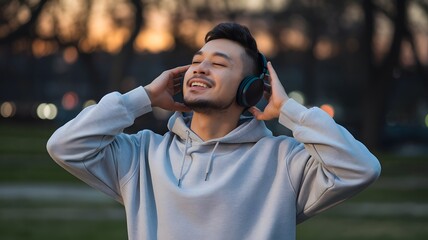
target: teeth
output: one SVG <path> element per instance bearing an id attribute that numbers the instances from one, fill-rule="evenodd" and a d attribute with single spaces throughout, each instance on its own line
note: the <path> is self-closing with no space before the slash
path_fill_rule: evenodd
<path id="1" fill-rule="evenodd" d="M 197 86 L 201 87 L 208 88 L 208 85 L 205 84 L 200 82 L 193 82 L 191 85 L 192 87 Z"/>

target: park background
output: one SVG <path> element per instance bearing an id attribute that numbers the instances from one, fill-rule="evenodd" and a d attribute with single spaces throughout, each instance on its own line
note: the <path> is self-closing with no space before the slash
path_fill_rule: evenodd
<path id="1" fill-rule="evenodd" d="M 185 0 L 1 0 L 0 5 L 0 239 L 126 239 L 126 226 L 123 209 L 120 205 L 77 180 L 54 163 L 45 151 L 46 141 L 55 129 L 73 117 L 86 106 L 96 103 L 105 94 L 112 91 L 125 92 L 138 86 L 147 84 L 166 69 L 190 63 L 193 53 L 202 46 L 205 33 L 216 24 L 223 21 L 234 21 L 248 26 L 258 42 L 259 50 L 271 60 L 288 94 L 308 107 L 317 106 L 325 110 L 340 124 L 346 127 L 380 159 L 383 168 L 381 178 L 366 191 L 346 202 L 298 226 L 297 239 L 428 239 L 428 1 L 422 0 Z M 166 122 L 171 113 L 155 108 L 152 113 L 139 118 L 126 132 L 134 132 L 144 126 L 161 133 L 166 131 Z M 292 134 L 272 120 L 268 125 L 275 134 Z"/>

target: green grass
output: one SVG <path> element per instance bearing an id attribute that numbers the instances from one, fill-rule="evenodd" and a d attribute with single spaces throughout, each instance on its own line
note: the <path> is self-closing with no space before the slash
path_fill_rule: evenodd
<path id="1" fill-rule="evenodd" d="M 388 177 L 393 176 L 391 177 L 408 176 L 423 176 L 428 177 L 428 156 L 424 155 L 416 156 L 401 156 L 395 155 L 388 153 L 379 153 L 374 155 L 376 155 L 380 161 L 382 166 L 382 177 Z"/>
<path id="2" fill-rule="evenodd" d="M 66 208 L 87 211 L 101 211 L 109 209 L 123 209 L 120 205 L 114 202 L 77 202 L 64 199 L 60 201 L 53 200 L 15 199 L 10 200 L 0 198 L 0 239 L 6 240 L 69 239 L 127 239 L 125 219 L 109 219 L 89 220 L 84 217 L 78 220 L 63 218 L 54 219 L 47 217 L 9 217 L 2 213 L 9 209 L 18 209 L 29 212 L 46 209 Z M 52 161 L 46 151 L 45 146 L 49 137 L 56 127 L 51 125 L 9 123 L 5 124 L 0 122 L 0 184 L 15 183 L 28 183 L 83 184 Z M 357 216 L 343 212 L 340 205 L 297 226 L 297 239 L 301 240 L 312 239 L 381 240 L 412 239 L 417 240 L 428 239 L 428 216 L 397 215 L 379 216 L 375 215 Z M 387 153 L 375 153 L 382 163 L 382 175 L 377 182 L 361 193 L 343 204 L 346 205 L 370 203 L 374 204 L 391 203 L 397 204 L 404 203 L 428 204 L 428 183 L 424 183 L 428 177 L 428 156 L 399 156 Z M 416 185 L 406 185 L 404 180 L 409 178 L 419 180 Z"/>
<path id="3" fill-rule="evenodd" d="M 24 124 L 14 123 L 0 124 L 0 182 L 61 182 L 78 182 L 75 178 L 62 169 L 51 159 L 46 150 L 46 144 L 48 139 L 55 129 L 56 126 L 44 124 Z"/>
<path id="4" fill-rule="evenodd" d="M 77 239 L 82 240 L 97 240 L 95 239 L 110 240 L 127 239 L 126 224 L 123 220 L 99 220 L 95 221 L 77 220 L 49 220 L 20 219 L 18 220 L 4 220 L 0 221 L 0 238 L 3 240 L 25 240 L 29 239 L 33 240 L 68 239 L 73 240 Z"/>
<path id="5" fill-rule="evenodd" d="M 425 239 L 428 235 L 428 219 L 377 218 L 365 219 L 343 218 L 317 217 L 298 226 L 297 231 L 297 239 L 302 240 L 311 240 L 315 239 L 320 240 L 393 240 L 414 240 Z M 60 239 L 67 239 L 94 240 L 99 239 L 108 240 L 127 239 L 125 222 L 120 220 L 112 220 L 108 221 L 102 220 L 95 221 L 75 220 L 9 220 L 7 221 L 0 221 L 0 235 L 2 240 L 32 239 L 35 240 Z"/>
<path id="6" fill-rule="evenodd" d="M 392 203 L 403 202 L 428 203 L 428 189 L 410 190 L 406 190 L 382 189 L 378 189 L 369 187 L 364 191 L 353 198 L 352 197 L 352 202 L 390 202 Z"/>
<path id="7" fill-rule="evenodd" d="M 41 154 L 21 154 L 17 155 L 13 154 L 4 154 L 0 156 L 0 182 L 50 182 L 77 182 L 76 178 L 57 165 L 46 152 Z"/>
<path id="8" fill-rule="evenodd" d="M 356 217 L 333 217 L 326 214 L 322 214 L 297 226 L 297 239 L 302 240 L 310 240 L 315 239 L 319 240 L 323 239 L 328 240 L 381 240 L 418 240 L 427 239 L 428 235 L 428 218 L 406 217 L 399 216 L 395 217 L 360 218 Z"/>
<path id="9" fill-rule="evenodd" d="M 11 122 L 3 123 L 0 122 L 0 136 L 2 136 L 0 139 L 0 155 L 7 154 L 14 154 L 18 155 L 25 154 L 42 154 L 46 152 L 45 146 L 48 139 L 55 129 L 55 126 L 51 125 L 34 123 L 36 124 L 9 123 Z"/>

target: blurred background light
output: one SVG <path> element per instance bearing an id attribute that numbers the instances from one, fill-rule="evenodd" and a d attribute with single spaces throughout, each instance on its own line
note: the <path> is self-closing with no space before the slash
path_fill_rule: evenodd
<path id="1" fill-rule="evenodd" d="M 280 38 L 281 42 L 284 46 L 285 49 L 290 49 L 298 51 L 303 51 L 307 49 L 309 47 L 310 43 L 309 39 L 307 38 L 302 30 L 298 29 L 288 28 L 290 29 L 285 29 L 280 32 Z"/>
<path id="2" fill-rule="evenodd" d="M 273 37 L 267 32 L 261 31 L 257 31 L 259 32 L 255 32 L 254 36 L 256 40 L 258 45 L 259 51 L 263 52 L 263 54 L 267 56 L 271 56 L 275 54 L 274 53 L 278 51 L 276 48 L 276 46 Z"/>
<path id="3" fill-rule="evenodd" d="M 78 52 L 76 48 L 72 46 L 71 47 L 67 47 L 63 52 L 63 58 L 66 63 L 70 64 L 75 63 L 78 58 Z"/>
<path id="4" fill-rule="evenodd" d="M 77 93 L 73 92 L 74 91 L 69 91 L 64 94 L 62 100 L 62 105 L 65 110 L 70 110 L 74 109 L 77 105 L 79 101 L 79 99 Z"/>
<path id="5" fill-rule="evenodd" d="M 333 106 L 329 104 L 324 104 L 319 107 L 326 112 L 326 113 L 332 117 L 334 117 L 335 113 L 335 110 Z"/>
<path id="6" fill-rule="evenodd" d="M 315 45 L 314 52 L 315 57 L 320 60 L 324 60 L 328 59 L 332 57 L 334 53 L 334 46 L 333 42 L 329 39 L 324 37 L 325 38 L 321 38 Z"/>
<path id="7" fill-rule="evenodd" d="M 305 104 L 305 98 L 303 93 L 299 91 L 293 91 L 288 94 L 290 98 L 292 98 L 299 103 L 303 105 Z"/>
<path id="8" fill-rule="evenodd" d="M 43 119 L 52 120 L 56 118 L 58 112 L 57 108 L 54 104 L 50 103 L 42 103 L 38 105 L 37 110 L 37 116 L 41 119 Z"/>
<path id="9" fill-rule="evenodd" d="M 425 117 L 425 126 L 428 127 L 428 113 Z"/>
<path id="10" fill-rule="evenodd" d="M 83 108 L 85 108 L 89 106 L 97 104 L 96 103 L 96 101 L 91 99 L 86 101 L 85 101 L 83 105 Z"/>
<path id="11" fill-rule="evenodd" d="M 58 44 L 52 41 L 48 41 L 39 39 L 35 39 L 32 43 L 32 52 L 35 57 L 38 58 L 44 57 L 50 55 L 54 53 L 58 50 Z"/>
<path id="12" fill-rule="evenodd" d="M 1 104 L 0 109 L 0 115 L 5 118 L 10 118 L 14 116 L 16 112 L 16 105 L 12 102 L 5 102 Z"/>
<path id="13" fill-rule="evenodd" d="M 161 11 L 157 9 L 150 9 L 146 11 L 147 17 L 147 28 L 142 30 L 137 37 L 135 41 L 134 47 L 137 51 L 142 52 L 147 51 L 153 53 L 157 53 L 163 51 L 172 49 L 175 45 L 174 37 L 169 30 L 171 29 L 170 22 L 170 14 L 166 11 Z"/>

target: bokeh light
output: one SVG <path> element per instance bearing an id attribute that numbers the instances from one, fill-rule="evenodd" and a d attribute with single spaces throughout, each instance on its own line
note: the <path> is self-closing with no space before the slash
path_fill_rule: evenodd
<path id="1" fill-rule="evenodd" d="M 275 45 L 273 37 L 267 32 L 261 31 L 259 31 L 254 34 L 255 39 L 256 39 L 259 50 L 260 51 L 265 55 L 267 56 L 271 56 L 274 55 L 275 52 L 277 52 L 276 45 Z"/>
<path id="2" fill-rule="evenodd" d="M 10 118 L 14 116 L 16 112 L 16 105 L 12 102 L 5 102 L 1 104 L 0 109 L 0 115 L 5 118 Z"/>
<path id="3" fill-rule="evenodd" d="M 67 47 L 63 52 L 63 58 L 66 63 L 70 64 L 75 63 L 78 58 L 78 52 L 76 48 L 72 46 L 71 47 Z"/>
<path id="4" fill-rule="evenodd" d="M 285 29 L 280 32 L 280 39 L 285 49 L 290 49 L 298 51 L 305 51 L 309 46 L 310 42 L 309 40 L 302 30 L 290 28 L 289 29 Z"/>
<path id="5" fill-rule="evenodd" d="M 315 57 L 320 60 L 324 60 L 328 59 L 332 57 L 334 53 L 334 45 L 332 41 L 330 39 L 326 38 L 322 38 L 315 44 L 314 53 Z"/>
<path id="6" fill-rule="evenodd" d="M 85 101 L 83 105 L 83 108 L 89 107 L 89 106 L 97 104 L 96 103 L 96 101 L 91 99 L 86 101 Z"/>
<path id="7" fill-rule="evenodd" d="M 51 120 L 55 119 L 58 113 L 58 109 L 57 108 L 54 104 L 50 103 L 42 103 L 38 105 L 37 110 L 37 115 L 40 119 L 44 119 Z"/>
<path id="8" fill-rule="evenodd" d="M 290 98 L 294 99 L 294 100 L 303 105 L 305 104 L 305 98 L 303 93 L 299 91 L 293 91 L 288 94 Z"/>
<path id="9" fill-rule="evenodd" d="M 326 113 L 332 117 L 334 117 L 335 113 L 335 110 L 333 106 L 329 104 L 324 104 L 319 107 L 326 112 Z"/>
<path id="10" fill-rule="evenodd" d="M 32 43 L 32 53 L 33 53 L 35 57 L 39 58 L 47 56 L 52 54 L 56 52 L 58 48 L 57 43 L 56 43 L 52 41 L 47 41 L 39 39 L 35 39 Z"/>
<path id="11" fill-rule="evenodd" d="M 64 94 L 62 100 L 62 105 L 65 110 L 70 110 L 74 109 L 77 105 L 79 101 L 79 99 L 78 95 L 74 92 L 71 91 Z"/>
<path id="12" fill-rule="evenodd" d="M 425 126 L 428 127 L 428 113 L 425 117 Z"/>

